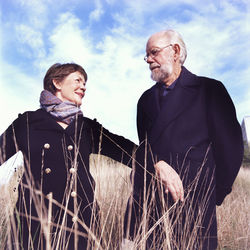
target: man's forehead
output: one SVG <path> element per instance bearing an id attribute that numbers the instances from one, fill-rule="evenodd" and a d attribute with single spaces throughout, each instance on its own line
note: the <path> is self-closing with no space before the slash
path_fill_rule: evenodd
<path id="1" fill-rule="evenodd" d="M 158 33 L 150 37 L 148 41 L 146 46 L 146 50 L 156 47 L 159 47 L 166 46 L 168 40 L 165 35 L 164 37 L 163 34 L 160 34 Z"/>

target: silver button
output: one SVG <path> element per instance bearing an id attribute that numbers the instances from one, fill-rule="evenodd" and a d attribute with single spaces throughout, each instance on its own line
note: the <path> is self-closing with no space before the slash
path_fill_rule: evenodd
<path id="1" fill-rule="evenodd" d="M 77 195 L 75 191 L 72 191 L 71 194 L 72 197 L 76 197 L 76 195 Z"/>
<path id="2" fill-rule="evenodd" d="M 51 173 L 51 169 L 50 168 L 46 168 L 45 171 L 46 174 L 50 174 Z"/>
<path id="3" fill-rule="evenodd" d="M 76 170 L 75 168 L 70 168 L 70 170 L 69 170 L 71 174 L 73 174 L 77 171 Z"/>
<path id="4" fill-rule="evenodd" d="M 69 145 L 68 148 L 69 151 L 73 150 L 73 146 L 71 145 Z"/>
<path id="5" fill-rule="evenodd" d="M 49 149 L 50 148 L 50 144 L 49 143 L 45 143 L 44 146 L 45 149 Z"/>

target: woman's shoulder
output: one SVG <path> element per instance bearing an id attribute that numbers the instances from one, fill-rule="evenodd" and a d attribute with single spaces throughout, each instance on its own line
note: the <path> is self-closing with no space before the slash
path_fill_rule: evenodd
<path id="1" fill-rule="evenodd" d="M 47 114 L 46 114 L 47 112 L 41 109 L 38 109 L 34 111 L 26 111 L 23 113 L 19 113 L 18 116 L 13 122 L 14 126 L 16 124 L 20 124 L 25 123 L 25 124 L 34 122 L 34 121 L 43 119 Z"/>
<path id="2" fill-rule="evenodd" d="M 23 113 L 19 113 L 18 116 L 17 120 L 18 119 L 22 119 L 27 117 L 32 118 L 40 117 L 46 115 L 47 112 L 42 109 L 38 109 L 34 111 L 26 111 Z"/>
<path id="3" fill-rule="evenodd" d="M 12 134 L 14 130 L 16 134 L 22 133 L 20 132 L 22 131 L 26 131 L 26 129 L 24 130 L 22 129 L 29 125 L 35 118 L 35 117 L 39 117 L 42 112 L 42 111 L 38 109 L 39 110 L 33 111 L 27 111 L 23 113 L 19 113 L 16 119 L 12 121 L 12 122 L 8 127 L 3 133 L 4 134 Z"/>
<path id="4" fill-rule="evenodd" d="M 96 118 L 92 119 L 84 116 L 83 119 L 83 123 L 84 121 L 85 126 L 92 128 L 99 128 L 103 126 L 98 122 Z"/>

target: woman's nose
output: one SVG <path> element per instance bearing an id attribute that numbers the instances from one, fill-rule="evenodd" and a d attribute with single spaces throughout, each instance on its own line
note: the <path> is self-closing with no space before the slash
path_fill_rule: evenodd
<path id="1" fill-rule="evenodd" d="M 81 82 L 80 84 L 80 88 L 84 90 L 85 91 L 86 90 L 86 86 L 85 82 Z"/>

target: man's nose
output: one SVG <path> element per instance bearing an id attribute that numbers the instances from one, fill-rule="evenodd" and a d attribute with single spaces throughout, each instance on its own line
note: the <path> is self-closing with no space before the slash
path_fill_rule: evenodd
<path id="1" fill-rule="evenodd" d="M 149 65 L 151 63 L 154 62 L 154 60 L 151 55 L 148 55 L 146 61 Z"/>

